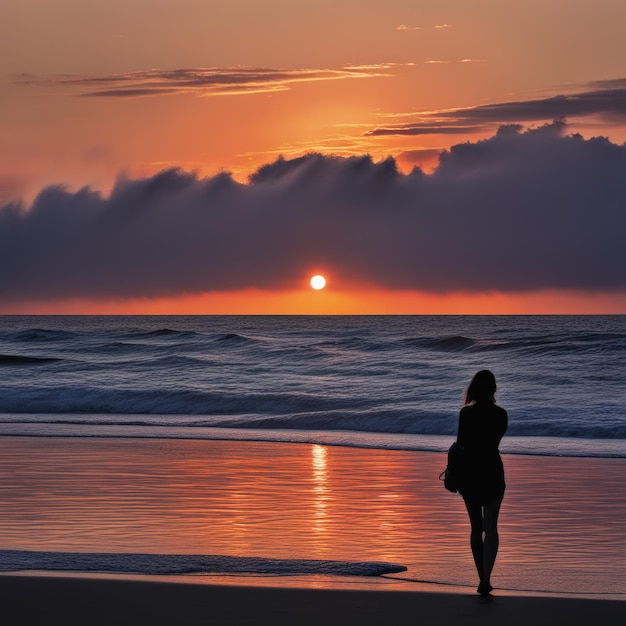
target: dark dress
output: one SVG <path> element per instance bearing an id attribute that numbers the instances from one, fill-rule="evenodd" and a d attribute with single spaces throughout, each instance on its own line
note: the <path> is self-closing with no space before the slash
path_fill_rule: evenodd
<path id="1" fill-rule="evenodd" d="M 505 490 L 504 469 L 498 448 L 501 439 L 506 431 L 508 423 L 507 411 L 489 401 L 463 407 L 460 411 L 457 444 L 460 449 L 459 468 L 459 491 L 466 502 L 476 505 L 487 505 L 501 498 Z"/>

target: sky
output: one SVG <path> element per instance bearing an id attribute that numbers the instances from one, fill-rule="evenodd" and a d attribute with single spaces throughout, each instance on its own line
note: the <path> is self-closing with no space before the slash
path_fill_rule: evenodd
<path id="1" fill-rule="evenodd" d="M 626 49 L 626 4 L 621 0 L 253 0 L 0 0 L 0 313 L 174 313 L 217 314 L 626 313 Z M 308 285 L 312 274 L 325 275 L 327 288 L 317 291 Z"/>

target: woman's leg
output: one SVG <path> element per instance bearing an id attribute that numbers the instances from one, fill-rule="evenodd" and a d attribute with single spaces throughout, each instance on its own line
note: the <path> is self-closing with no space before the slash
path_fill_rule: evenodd
<path id="1" fill-rule="evenodd" d="M 483 514 L 482 527 L 484 531 L 483 552 L 483 572 L 482 581 L 491 591 L 490 577 L 493 569 L 497 554 L 499 545 L 499 538 L 497 526 L 499 512 L 502 501 L 502 497 L 498 500 L 483 507 Z"/>
<path id="2" fill-rule="evenodd" d="M 499 545 L 499 538 L 497 524 L 502 498 L 485 506 L 464 500 L 469 516 L 471 527 L 470 542 L 472 553 L 480 582 L 478 590 L 481 594 L 488 593 L 492 590 L 490 578 L 495 562 Z"/>
<path id="3" fill-rule="evenodd" d="M 473 557 L 480 581 L 482 581 L 484 576 L 484 556 L 483 533 L 483 507 L 479 504 L 475 504 L 465 499 L 464 500 L 467 509 L 471 525 L 470 544 Z"/>

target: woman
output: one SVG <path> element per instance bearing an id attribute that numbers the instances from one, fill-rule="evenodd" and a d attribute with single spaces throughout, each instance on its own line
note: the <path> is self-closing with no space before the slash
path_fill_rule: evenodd
<path id="1" fill-rule="evenodd" d="M 480 581 L 477 592 L 485 596 L 492 591 L 490 578 L 497 554 L 499 542 L 497 520 L 505 489 L 504 471 L 498 448 L 508 424 L 507 412 L 495 403 L 496 382 L 493 374 L 488 370 L 481 370 L 473 378 L 465 393 L 464 406 L 460 411 L 457 440 L 457 445 L 460 450 L 460 467 L 458 488 L 467 508 L 471 525 L 470 545 Z"/>

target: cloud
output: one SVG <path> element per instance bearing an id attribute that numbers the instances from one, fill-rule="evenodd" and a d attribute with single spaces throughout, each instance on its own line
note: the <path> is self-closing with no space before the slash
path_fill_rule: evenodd
<path id="1" fill-rule="evenodd" d="M 583 92 L 578 94 L 562 95 L 540 99 L 492 104 L 446 112 L 440 116 L 459 120 L 468 121 L 500 122 L 507 121 L 529 121 L 597 115 L 617 117 L 626 121 L 626 88 L 615 88 Z"/>
<path id="2" fill-rule="evenodd" d="M 343 70 L 350 71 L 368 71 L 372 70 L 377 71 L 387 70 L 396 67 L 408 67 L 415 66 L 415 63 L 411 62 L 406 63 L 388 62 L 382 62 L 384 63 L 368 64 L 351 64 L 344 66 Z"/>
<path id="3" fill-rule="evenodd" d="M 587 86 L 597 89 L 605 90 L 618 89 L 622 89 L 626 88 L 626 78 L 618 78 L 620 79 L 615 79 L 599 80 L 590 82 Z"/>
<path id="4" fill-rule="evenodd" d="M 393 125 L 388 128 L 377 128 L 364 133 L 365 136 L 403 135 L 451 134 L 466 134 L 483 130 L 483 126 L 459 126 L 425 122 L 426 123 L 419 123 L 399 125 Z"/>
<path id="5" fill-rule="evenodd" d="M 396 30 L 403 31 L 409 31 L 422 30 L 422 26 L 410 26 L 403 24 L 401 24 L 396 27 Z M 444 23 L 445 24 L 440 24 L 432 26 L 433 29 L 439 30 L 451 28 L 451 25 Z"/>
<path id="6" fill-rule="evenodd" d="M 457 61 L 459 63 L 484 63 L 488 61 L 485 59 L 478 59 L 464 58 Z M 434 60 L 429 60 L 423 62 L 426 64 L 449 64 L 454 63 L 454 61 L 433 59 Z"/>
<path id="7" fill-rule="evenodd" d="M 626 148 L 604 139 L 565 135 L 564 124 L 557 122 L 533 130 L 505 125 L 487 140 L 456 145 L 441 155 L 438 167 L 429 175 L 416 168 L 409 176 L 399 173 L 392 158 L 375 164 L 369 157 L 344 158 L 311 154 L 291 160 L 279 159 L 260 168 L 245 185 L 234 181 L 227 173 L 205 179 L 176 169 L 138 180 L 121 179 L 107 198 L 88 188 L 73 192 L 61 187 L 48 187 L 27 208 L 14 204 L 0 210 L 0 297 L 3 302 L 70 297 L 148 297 L 245 288 L 282 289 L 298 284 L 311 266 L 327 266 L 341 283 L 352 288 L 377 285 L 388 289 L 416 289 L 434 292 L 570 288 L 608 290 L 626 290 L 626 246 L 622 245 L 626 224 Z"/>
<path id="8" fill-rule="evenodd" d="M 67 88 L 72 94 L 84 97 L 133 97 L 190 94 L 205 96 L 231 95 L 283 91 L 289 89 L 291 84 L 304 82 L 338 80 L 392 76 L 387 71 L 395 64 L 379 64 L 366 66 L 351 66 L 339 69 L 283 69 L 261 68 L 182 68 L 171 70 L 156 69 L 101 76 L 62 76 L 52 79 L 37 79 L 29 75 L 19 75 L 14 82 L 21 84 L 34 84 L 52 82 L 57 86 Z"/>
<path id="9" fill-rule="evenodd" d="M 524 101 L 514 101 L 463 108 L 427 112 L 412 115 L 419 119 L 413 124 L 407 123 L 372 129 L 365 133 L 367 136 L 390 135 L 454 134 L 454 128 L 458 128 L 460 132 L 473 132 L 481 129 L 489 129 L 503 123 L 514 123 L 577 118 L 595 116 L 610 122 L 626 123 L 626 78 L 589 83 L 587 90 L 577 93 Z"/>

